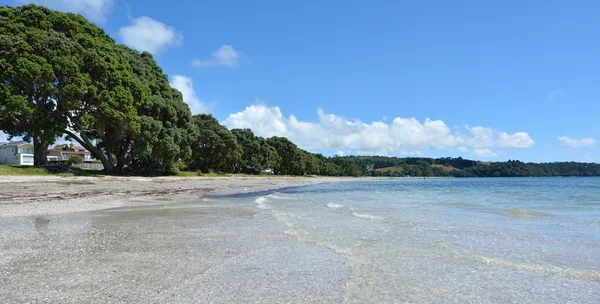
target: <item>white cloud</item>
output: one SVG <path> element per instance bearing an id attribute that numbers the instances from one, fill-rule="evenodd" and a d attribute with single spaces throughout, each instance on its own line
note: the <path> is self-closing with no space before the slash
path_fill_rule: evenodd
<path id="1" fill-rule="evenodd" d="M 559 136 L 558 138 L 560 142 L 561 142 L 563 146 L 573 148 L 586 148 L 594 146 L 597 142 L 597 140 L 592 138 L 584 138 L 579 140 L 575 139 L 572 139 L 566 136 Z"/>
<path id="2" fill-rule="evenodd" d="M 339 151 L 336 153 L 336 157 L 337 156 L 343 157 L 344 156 L 344 152 L 343 151 Z"/>
<path id="3" fill-rule="evenodd" d="M 561 96 L 563 96 L 567 93 L 566 92 L 564 89 L 560 88 L 559 89 L 553 90 L 548 92 L 547 99 L 552 101 Z"/>
<path id="4" fill-rule="evenodd" d="M 518 132 L 512 135 L 510 135 L 505 132 L 498 133 L 498 146 L 504 148 L 526 148 L 530 147 L 535 143 L 533 139 L 529 136 L 529 134 L 525 132 Z"/>
<path id="5" fill-rule="evenodd" d="M 113 5 L 113 0 L 20 0 L 19 2 L 23 4 L 28 3 L 33 3 L 61 11 L 70 12 L 83 15 L 94 22 L 103 22 L 106 20 L 106 16 L 110 11 Z"/>
<path id="6" fill-rule="evenodd" d="M 473 154 L 475 156 L 485 158 L 492 158 L 498 156 L 498 154 L 487 148 L 483 149 L 475 149 L 470 153 Z"/>
<path id="7" fill-rule="evenodd" d="M 149 17 L 143 16 L 131 20 L 131 25 L 120 28 L 118 34 L 123 43 L 134 49 L 141 51 L 146 51 L 153 54 L 157 54 L 171 46 L 179 44 L 183 41 L 183 35 L 174 28 Z"/>
<path id="8" fill-rule="evenodd" d="M 234 49 L 231 45 L 222 45 L 219 49 L 213 52 L 211 60 L 200 60 L 196 59 L 192 61 L 192 66 L 199 68 L 217 66 L 222 66 L 230 68 L 234 68 L 239 65 L 240 53 Z"/>
<path id="9" fill-rule="evenodd" d="M 171 78 L 170 82 L 170 86 L 178 90 L 182 93 L 184 102 L 188 104 L 191 110 L 192 114 L 209 113 L 211 112 L 212 106 L 204 104 L 197 96 L 195 91 L 193 87 L 193 82 L 191 78 L 184 76 L 180 75 L 176 75 Z"/>
<path id="10" fill-rule="evenodd" d="M 478 149 L 475 153 L 487 157 L 498 156 L 490 149 L 495 147 L 510 148 L 525 148 L 531 146 L 534 142 L 527 133 L 521 132 L 512 135 L 489 128 L 479 127 L 463 127 L 466 132 L 452 131 L 443 121 L 427 119 L 420 121 L 415 118 L 394 118 L 391 123 L 376 121 L 369 123 L 364 123 L 359 120 L 349 120 L 338 115 L 325 113 L 322 109 L 318 109 L 318 122 L 299 121 L 294 115 L 284 117 L 279 107 L 268 107 L 264 105 L 259 104 L 248 107 L 242 111 L 231 115 L 222 122 L 229 128 L 252 128 L 257 135 L 266 137 L 277 136 L 285 136 L 305 149 L 351 151 L 362 154 L 379 154 L 384 155 L 391 154 L 414 155 L 421 154 L 423 150 L 430 149 L 439 150 L 456 149 L 467 152 L 469 148 Z"/>
<path id="11" fill-rule="evenodd" d="M 235 114 L 231 114 L 225 121 L 225 123 L 230 129 L 239 128 L 241 129 L 246 128 L 251 128 L 255 133 L 258 132 L 260 136 L 268 137 L 277 136 L 281 136 L 288 133 L 287 127 L 279 107 L 268 107 L 260 105 L 253 105 L 248 107 L 243 111 Z"/>
<path id="12" fill-rule="evenodd" d="M 457 148 L 457 151 L 465 153 L 469 151 L 469 149 L 468 148 L 464 146 L 461 146 Z"/>

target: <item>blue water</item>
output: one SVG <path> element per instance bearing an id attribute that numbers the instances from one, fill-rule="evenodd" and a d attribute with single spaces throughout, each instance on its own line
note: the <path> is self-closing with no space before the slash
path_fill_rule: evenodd
<path id="1" fill-rule="evenodd" d="M 353 272 L 346 288 L 346 301 L 350 303 L 374 302 L 379 303 L 600 303 L 600 178 L 481 178 L 474 179 L 380 179 L 338 182 L 291 189 L 254 198 L 258 206 L 288 226 L 287 234 L 290 238 L 325 246 L 345 256 Z"/>

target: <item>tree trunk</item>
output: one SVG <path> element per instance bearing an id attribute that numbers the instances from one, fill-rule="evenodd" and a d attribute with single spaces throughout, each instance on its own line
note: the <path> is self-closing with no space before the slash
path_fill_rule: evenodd
<path id="1" fill-rule="evenodd" d="M 91 152 L 93 157 L 100 160 L 103 165 L 105 172 L 110 173 L 114 173 L 114 165 L 110 153 L 107 152 L 108 156 L 103 153 L 100 149 L 96 148 L 86 136 L 80 133 L 81 138 L 74 133 L 68 130 L 63 131 L 72 138 L 74 139 L 86 149 Z"/>
<path id="2" fill-rule="evenodd" d="M 103 164 L 104 170 L 107 173 L 114 173 L 114 166 L 112 162 L 112 160 L 108 159 L 105 155 L 101 154 L 100 153 L 101 157 L 99 158 L 102 164 Z"/>
<path id="3" fill-rule="evenodd" d="M 114 168 L 114 173 L 119 174 L 123 174 L 124 169 L 125 165 L 125 161 L 126 159 L 125 155 L 122 154 L 124 153 L 120 153 L 116 158 L 117 160 L 117 164 Z"/>
<path id="4" fill-rule="evenodd" d="M 33 139 L 34 149 L 34 166 L 42 166 L 46 164 L 47 163 L 48 143 L 42 141 L 39 135 L 40 134 L 35 134 Z"/>

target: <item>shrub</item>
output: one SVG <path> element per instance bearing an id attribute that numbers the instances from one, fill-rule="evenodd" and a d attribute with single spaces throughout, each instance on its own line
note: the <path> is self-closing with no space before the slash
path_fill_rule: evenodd
<path id="1" fill-rule="evenodd" d="M 72 166 L 74 164 L 79 164 L 83 163 L 83 158 L 81 156 L 75 155 L 70 157 L 69 158 L 64 165 L 68 166 Z"/>

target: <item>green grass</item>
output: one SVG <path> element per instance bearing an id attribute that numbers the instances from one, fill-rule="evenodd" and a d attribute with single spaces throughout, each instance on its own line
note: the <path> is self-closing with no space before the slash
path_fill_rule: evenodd
<path id="1" fill-rule="evenodd" d="M 22 166 L 0 165 L 0 176 L 60 176 L 64 177 L 73 176 L 107 176 L 105 172 L 97 170 L 92 170 L 76 168 L 72 167 L 71 169 L 74 173 L 64 173 L 58 174 L 50 172 L 43 168 L 39 168 L 30 166 Z M 241 177 L 264 178 L 275 177 L 279 178 L 286 177 L 297 177 L 314 178 L 317 176 L 310 175 L 298 176 L 282 175 L 260 174 L 261 175 L 243 174 L 217 173 L 203 173 L 199 171 L 177 171 L 171 176 L 184 177 Z"/>
<path id="2" fill-rule="evenodd" d="M 52 173 L 45 169 L 31 166 L 22 166 L 0 165 L 0 175 L 7 176 L 59 176 L 63 177 L 76 176 L 101 176 L 106 174 L 101 171 L 95 170 L 89 170 L 77 168 L 70 168 L 74 173 Z"/>
<path id="3" fill-rule="evenodd" d="M 279 178 L 292 177 L 296 178 L 301 177 L 310 178 L 314 178 L 317 176 L 311 175 L 296 176 L 288 175 L 284 175 L 262 174 L 247 174 L 239 173 L 235 174 L 229 173 L 203 173 L 199 171 L 177 171 L 171 176 L 184 177 L 241 177 L 264 178 L 275 177 Z"/>
<path id="4" fill-rule="evenodd" d="M 82 168 L 71 167 L 74 176 L 103 176 L 107 175 L 106 173 L 100 170 L 80 169 Z"/>
<path id="5" fill-rule="evenodd" d="M 447 173 L 452 171 L 456 169 L 455 168 L 451 166 L 444 165 L 438 164 L 434 164 L 430 166 L 433 168 L 436 167 L 441 169 L 441 171 Z"/>
<path id="6" fill-rule="evenodd" d="M 4 165 L 0 165 L 0 175 L 23 176 L 37 176 L 54 175 L 43 168 L 38 168 L 30 166 L 18 166 Z"/>
<path id="7" fill-rule="evenodd" d="M 398 167 L 394 166 L 395 167 L 388 167 L 376 169 L 374 170 L 377 171 L 384 173 L 387 172 L 397 172 L 402 173 L 403 170 L 402 167 Z"/>
<path id="8" fill-rule="evenodd" d="M 203 173 L 200 171 L 182 171 L 176 170 L 176 171 L 173 175 L 173 176 L 184 177 L 229 177 L 233 174 L 229 174 L 209 173 Z"/>

